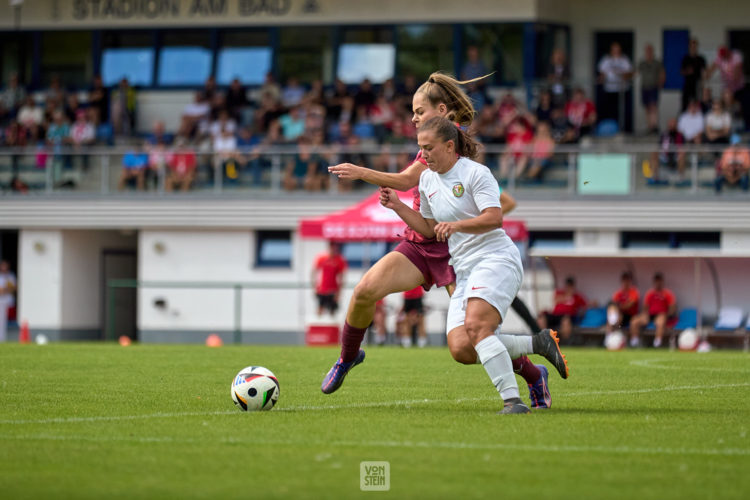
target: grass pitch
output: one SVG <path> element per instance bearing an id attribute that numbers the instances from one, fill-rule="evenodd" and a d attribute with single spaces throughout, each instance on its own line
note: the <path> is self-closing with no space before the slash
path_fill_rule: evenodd
<path id="1" fill-rule="evenodd" d="M 367 360 L 352 371 L 339 392 L 326 397 L 318 389 L 323 376 L 337 356 L 337 348 L 227 346 L 223 347 L 85 344 L 0 345 L 0 498 L 346 498 L 358 496 L 404 498 L 746 498 L 750 495 L 750 397 L 750 355 L 739 352 L 686 353 L 648 350 L 609 352 L 602 350 L 566 349 L 572 373 L 567 381 L 550 371 L 553 408 L 528 415 L 499 416 L 500 402 L 482 367 L 456 365 L 445 349 L 367 348 Z M 248 365 L 263 365 L 275 372 L 281 383 L 281 395 L 275 409 L 265 413 L 242 413 L 232 405 L 229 388 L 236 371 Z M 390 492 L 360 492 L 360 461 L 389 461 Z"/>

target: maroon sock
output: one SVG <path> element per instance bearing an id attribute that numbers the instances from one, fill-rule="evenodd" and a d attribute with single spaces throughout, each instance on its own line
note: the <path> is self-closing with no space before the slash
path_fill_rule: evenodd
<path id="1" fill-rule="evenodd" d="M 514 372 L 522 376 L 528 384 L 533 384 L 537 382 L 541 376 L 541 372 L 531 361 L 526 355 L 513 360 L 513 366 Z"/>
<path id="2" fill-rule="evenodd" d="M 342 340 L 341 357 L 344 362 L 350 362 L 355 359 L 359 351 L 360 346 L 363 340 L 367 328 L 357 328 L 352 326 L 347 322 L 345 322 L 342 334 Z"/>

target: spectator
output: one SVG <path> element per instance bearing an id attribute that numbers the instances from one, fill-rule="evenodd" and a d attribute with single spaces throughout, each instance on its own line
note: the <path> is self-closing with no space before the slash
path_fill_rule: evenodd
<path id="1" fill-rule="evenodd" d="M 260 89 L 260 96 L 268 96 L 271 100 L 276 101 L 281 101 L 281 88 L 279 84 L 275 81 L 275 78 L 272 72 L 267 72 L 265 76 L 264 82 Z"/>
<path id="2" fill-rule="evenodd" d="M 146 150 L 148 154 L 148 167 L 145 174 L 146 176 L 145 184 L 150 185 L 155 178 L 158 185 L 159 178 L 166 177 L 167 164 L 171 161 L 172 154 L 168 147 L 171 142 L 171 137 L 159 130 L 163 126 L 163 122 L 157 121 L 154 126 L 154 132 L 146 140 Z"/>
<path id="3" fill-rule="evenodd" d="M 539 102 L 535 112 L 535 117 L 537 122 L 550 122 L 553 109 L 552 93 L 548 90 L 543 90 L 539 96 Z"/>
<path id="4" fill-rule="evenodd" d="M 574 131 L 576 139 L 592 133 L 597 120 L 597 112 L 594 104 L 591 100 L 587 98 L 582 88 L 576 88 L 573 92 L 571 100 L 566 104 L 565 113 L 567 119 Z"/>
<path id="5" fill-rule="evenodd" d="M 707 86 L 702 89 L 700 104 L 702 113 L 705 115 L 711 111 L 714 100 L 712 90 L 710 87 Z"/>
<path id="6" fill-rule="evenodd" d="M 676 313 L 676 300 L 672 291 L 664 287 L 664 278 L 661 272 L 657 272 L 653 278 L 653 288 L 645 293 L 642 312 L 632 319 L 630 325 L 630 347 L 638 347 L 640 344 L 640 336 L 642 329 L 652 322 L 654 323 L 656 330 L 653 345 L 656 349 L 661 346 L 663 337 L 666 331 L 667 327 L 673 327 L 677 320 Z"/>
<path id="7" fill-rule="evenodd" d="M 287 84 L 283 89 L 281 93 L 281 99 L 282 105 L 286 108 L 291 108 L 300 105 L 306 93 L 306 89 L 302 86 L 296 77 L 293 76 L 288 78 Z"/>
<path id="8" fill-rule="evenodd" d="M 627 56 L 623 55 L 619 42 L 612 42 L 609 54 L 603 57 L 598 64 L 599 80 L 603 87 L 601 117 L 605 119 L 611 119 L 617 122 L 620 129 L 627 129 L 626 118 L 621 112 L 626 113 L 627 92 L 630 87 L 630 82 L 633 72 L 633 67 Z"/>
<path id="9" fill-rule="evenodd" d="M 377 97 L 374 105 L 371 109 L 371 119 L 377 140 L 379 144 L 383 144 L 393 128 L 393 124 L 396 114 L 395 106 L 382 94 Z"/>
<path id="10" fill-rule="evenodd" d="M 389 78 L 381 85 L 380 95 L 385 98 L 387 102 L 392 103 L 398 98 L 398 91 L 395 84 L 393 79 Z"/>
<path id="11" fill-rule="evenodd" d="M 508 91 L 502 98 L 497 108 L 498 118 L 503 137 L 506 135 L 506 131 L 511 123 L 517 118 L 523 114 L 523 110 L 520 104 L 512 94 Z"/>
<path id="12" fill-rule="evenodd" d="M 501 164 L 500 175 L 501 179 L 508 179 L 511 174 L 516 178 L 520 178 L 524 173 L 528 163 L 530 154 L 529 150 L 533 141 L 533 130 L 529 123 L 524 119 L 520 117 L 511 122 L 507 130 L 507 147 L 501 158 Z"/>
<path id="13" fill-rule="evenodd" d="M 278 120 L 285 112 L 281 104 L 280 100 L 274 97 L 270 93 L 266 94 L 265 93 L 261 95 L 261 100 L 259 108 L 255 111 L 255 128 L 260 131 L 265 131 L 269 129 L 271 123 Z"/>
<path id="14" fill-rule="evenodd" d="M 474 120 L 470 126 L 471 133 L 479 138 L 483 144 L 490 144 L 503 142 L 504 138 L 497 115 L 497 110 L 492 106 L 484 106 L 480 112 L 476 120 Z"/>
<path id="15" fill-rule="evenodd" d="M 347 268 L 347 261 L 341 256 L 340 249 L 340 244 L 331 241 L 329 244 L 329 249 L 327 253 L 320 254 L 316 259 L 313 267 L 312 282 L 316 284 L 315 289 L 316 297 L 318 301 L 318 316 L 321 316 L 326 309 L 333 316 L 338 309 L 340 291 L 344 280 L 344 274 Z"/>
<path id="16" fill-rule="evenodd" d="M 238 78 L 234 78 L 231 82 L 225 98 L 226 109 L 227 109 L 232 119 L 239 123 L 245 123 L 244 116 L 245 110 L 249 107 L 250 103 L 247 98 L 246 91 Z"/>
<path id="17" fill-rule="evenodd" d="M 66 100 L 66 92 L 61 82 L 59 75 L 55 74 L 51 78 L 50 85 L 45 92 L 45 100 L 52 103 L 55 109 L 64 107 Z"/>
<path id="18" fill-rule="evenodd" d="M 572 143 L 578 140 L 578 131 L 570 125 L 564 108 L 555 107 L 551 110 L 549 126 L 550 124 L 550 132 L 555 143 L 559 144 Z"/>
<path id="19" fill-rule="evenodd" d="M 716 59 L 708 69 L 706 78 L 709 80 L 714 71 L 719 70 L 724 89 L 729 90 L 733 93 L 735 98 L 741 104 L 745 125 L 750 124 L 750 93 L 747 88 L 744 74 L 743 61 L 743 56 L 741 52 L 737 50 L 731 50 L 725 46 L 719 47 Z"/>
<path id="20" fill-rule="evenodd" d="M 682 105 L 681 110 L 685 112 L 691 100 L 698 100 L 699 97 L 698 90 L 706 75 L 707 64 L 705 58 L 698 53 L 698 39 L 692 38 L 689 43 L 688 52 L 683 58 L 681 62 L 681 74 L 683 77 L 682 100 L 681 98 Z"/>
<path id="21" fill-rule="evenodd" d="M 570 78 L 570 74 L 565 53 L 561 48 L 553 50 L 547 72 L 547 82 L 550 87 L 552 98 L 552 103 L 555 108 L 564 107 L 566 103 L 568 94 L 568 86 Z"/>
<path id="22" fill-rule="evenodd" d="M 300 136 L 297 141 L 298 152 L 294 156 L 290 158 L 286 164 L 282 181 L 284 189 L 291 191 L 302 188 L 308 191 L 314 191 L 320 188 L 319 182 L 317 182 L 318 172 L 326 167 L 326 163 L 318 155 L 313 152 L 309 139 L 305 136 Z"/>
<path id="23" fill-rule="evenodd" d="M 279 120 L 282 128 L 282 131 L 285 141 L 292 142 L 296 140 L 305 132 L 305 120 L 302 114 L 301 106 L 292 106 L 287 114 L 281 116 Z"/>
<path id="24" fill-rule="evenodd" d="M 148 155 L 139 151 L 132 150 L 125 153 L 122 162 L 123 169 L 121 173 L 118 185 L 118 190 L 124 190 L 127 184 L 134 180 L 136 189 L 141 191 L 145 190 L 145 175 L 149 160 Z"/>
<path id="25" fill-rule="evenodd" d="M 351 124 L 347 122 L 340 122 L 338 126 L 338 135 L 333 145 L 339 146 L 338 153 L 338 163 L 351 163 L 357 165 L 366 167 L 368 164 L 366 157 L 362 154 L 349 151 L 349 147 L 355 147 L 360 144 L 360 140 L 353 132 Z M 353 184 L 352 180 L 344 179 L 338 179 L 338 190 L 342 192 L 351 191 Z"/>
<path id="26" fill-rule="evenodd" d="M 335 122 L 339 121 L 341 115 L 345 100 L 349 99 L 351 96 L 345 83 L 341 80 L 337 78 L 334 82 L 333 88 L 326 96 L 326 114 L 331 120 Z"/>
<path id="27" fill-rule="evenodd" d="M 215 141 L 216 139 L 224 136 L 226 132 L 233 135 L 236 133 L 237 127 L 236 121 L 231 117 L 229 111 L 223 108 L 219 113 L 216 120 L 211 125 L 209 130 L 212 140 Z"/>
<path id="28" fill-rule="evenodd" d="M 669 118 L 667 125 L 667 130 L 661 134 L 659 141 L 659 152 L 652 152 L 650 166 L 652 179 L 659 179 L 659 172 L 662 165 L 672 169 L 676 168 L 681 178 L 684 177 L 685 167 L 685 151 L 676 151 L 679 147 L 685 144 L 685 139 L 682 133 L 678 130 L 677 119 Z"/>
<path id="29" fill-rule="evenodd" d="M 75 121 L 71 127 L 70 133 L 70 137 L 73 150 L 79 152 L 86 149 L 95 143 L 96 138 L 96 132 L 93 120 L 93 115 L 97 112 L 92 109 L 87 110 L 79 109 Z M 88 172 L 89 166 L 89 156 L 84 150 L 84 154 L 80 155 L 83 170 Z"/>
<path id="30" fill-rule="evenodd" d="M 182 137 L 178 137 L 175 141 L 176 149 L 169 159 L 167 165 L 169 170 L 166 178 L 165 185 L 166 191 L 171 192 L 178 189 L 184 192 L 188 191 L 191 187 L 195 177 L 195 172 L 197 164 L 196 154 L 190 146 L 186 138 Z"/>
<path id="31" fill-rule="evenodd" d="M 132 136 L 135 126 L 136 100 L 136 95 L 135 91 L 130 85 L 127 78 L 122 78 L 119 83 L 117 88 L 112 91 L 111 115 L 114 132 L 119 135 Z"/>
<path id="32" fill-rule="evenodd" d="M 3 260 L 0 263 L 0 342 L 6 342 L 6 328 L 9 310 L 15 309 L 15 300 L 14 296 L 17 285 L 16 276 L 10 269 L 9 261 Z"/>
<path id="33" fill-rule="evenodd" d="M 24 182 L 16 175 L 12 177 L 9 183 L 10 191 L 21 194 L 28 194 L 29 190 L 29 186 Z"/>
<path id="34" fill-rule="evenodd" d="M 264 155 L 265 151 L 270 147 L 278 146 L 284 143 L 280 125 L 278 120 L 274 120 L 270 125 L 265 135 L 261 138 L 257 136 L 252 136 L 248 137 L 248 132 L 241 130 L 240 137 L 238 141 L 239 146 L 243 144 L 242 140 L 247 140 L 251 146 L 255 146 L 251 150 L 245 157 L 244 161 L 250 168 L 254 183 L 257 186 L 261 184 L 264 171 L 270 170 L 272 166 L 270 159 Z"/>
<path id="35" fill-rule="evenodd" d="M 547 328 L 558 329 L 561 341 L 569 341 L 572 334 L 573 325 L 579 321 L 587 305 L 585 297 L 577 291 L 574 278 L 570 276 L 566 278 L 564 287 L 555 291 L 554 298 L 554 307 L 552 312 L 544 311 L 538 316 L 538 321 L 541 329 Z"/>
<path id="36" fill-rule="evenodd" d="M 108 90 L 104 85 L 100 75 L 95 75 L 89 93 L 88 102 L 90 107 L 96 110 L 95 123 L 97 125 L 108 122 L 109 120 L 109 107 L 110 103 Z"/>
<path id="37" fill-rule="evenodd" d="M 24 101 L 26 97 L 26 92 L 23 86 L 20 85 L 18 75 L 17 73 L 12 73 L 9 78 L 7 86 L 0 94 L 0 123 L 9 118 L 11 119 L 16 117 L 18 109 Z"/>
<path id="38" fill-rule="evenodd" d="M 731 115 L 724 109 L 721 101 L 718 100 L 713 102 L 711 111 L 704 117 L 705 127 L 704 132 L 707 144 L 728 144 L 731 131 Z"/>
<path id="39" fill-rule="evenodd" d="M 424 319 L 424 307 L 423 302 L 424 290 L 421 285 L 411 290 L 403 292 L 404 301 L 402 310 L 397 323 L 397 330 L 403 347 L 408 348 L 412 347 L 412 342 L 413 332 L 416 331 L 417 343 L 418 347 L 422 348 L 427 345 L 427 337 Z"/>
<path id="40" fill-rule="evenodd" d="M 552 159 L 554 154 L 555 142 L 551 135 L 551 131 L 548 122 L 544 121 L 537 125 L 536 135 L 534 135 L 531 158 L 531 165 L 528 171 L 528 178 L 537 181 L 542 181 L 542 175 L 544 170 L 551 165 Z"/>
<path id="41" fill-rule="evenodd" d="M 64 107 L 64 111 L 66 115 L 67 120 L 71 123 L 75 122 L 78 115 L 78 111 L 83 109 L 79 101 L 77 93 L 71 91 L 66 97 Z"/>
<path id="42" fill-rule="evenodd" d="M 187 138 L 193 138 L 198 135 L 198 131 L 201 127 L 200 124 L 208 121 L 210 114 L 210 106 L 202 91 L 195 92 L 193 103 L 186 105 L 181 116 L 181 122 L 178 135 Z"/>
<path id="43" fill-rule="evenodd" d="M 733 133 L 740 133 L 745 130 L 745 126 L 744 119 L 742 115 L 742 108 L 739 102 L 735 98 L 733 93 L 729 89 L 724 89 L 721 94 L 721 101 L 724 108 L 731 115 L 731 129 Z"/>
<path id="44" fill-rule="evenodd" d="M 701 112 L 699 102 L 693 99 L 690 102 L 687 109 L 680 116 L 678 122 L 677 129 L 683 136 L 686 142 L 692 144 L 701 144 L 703 133 L 705 126 L 704 116 Z"/>
<path id="45" fill-rule="evenodd" d="M 153 123 L 152 132 L 145 137 L 146 141 L 148 145 L 164 144 L 168 146 L 172 143 L 174 138 L 171 134 L 166 131 L 166 127 L 164 121 L 158 120 Z"/>
<path id="46" fill-rule="evenodd" d="M 243 162 L 237 146 L 237 139 L 233 129 L 227 125 L 234 122 L 226 122 L 217 134 L 213 136 L 212 148 L 214 153 L 214 168 L 221 170 L 224 182 L 231 184 L 235 184 L 239 181 L 240 171 Z"/>
<path id="47" fill-rule="evenodd" d="M 70 143 L 70 127 L 65 118 L 65 116 L 61 110 L 54 111 L 53 121 L 48 127 L 46 137 L 46 144 L 51 147 L 55 155 L 54 159 L 57 164 L 62 163 L 64 167 L 69 168 L 70 164 L 70 157 L 62 154 L 64 150 Z"/>
<path id="48" fill-rule="evenodd" d="M 606 330 L 607 334 L 629 327 L 631 320 L 638 314 L 639 310 L 640 294 L 637 288 L 633 286 L 632 273 L 628 271 L 622 273 L 621 278 L 621 288 L 614 292 L 607 308 L 607 321 Z"/>
<path id="49" fill-rule="evenodd" d="M 741 187 L 746 192 L 750 186 L 749 178 L 750 166 L 750 150 L 741 144 L 740 136 L 734 134 L 731 138 L 730 145 L 722 155 L 718 165 L 717 177 L 715 181 L 715 189 L 717 194 L 721 192 L 724 184 Z"/>
<path id="50" fill-rule="evenodd" d="M 489 74 L 490 72 L 480 57 L 478 46 L 472 45 L 467 48 L 466 55 L 466 61 L 461 70 L 461 80 L 466 81 L 481 78 Z M 472 82 L 466 85 L 467 94 L 471 96 L 474 102 L 476 111 L 481 111 L 487 101 L 486 88 L 487 79 L 483 79 L 476 82 Z"/>
<path id="51" fill-rule="evenodd" d="M 0 130 L 4 136 L 4 141 L 0 143 L 0 144 L 10 148 L 20 148 L 27 145 L 27 134 L 25 129 L 17 122 L 13 121 L 6 127 L 4 131 Z M 14 152 L 10 155 L 11 161 L 11 173 L 16 174 L 18 172 L 22 155 Z"/>
<path id="52" fill-rule="evenodd" d="M 39 127 L 43 124 L 44 116 L 42 108 L 38 106 L 31 95 L 28 95 L 19 109 L 17 116 L 17 122 L 28 132 L 34 131 L 38 134 Z"/>
<path id="53" fill-rule="evenodd" d="M 369 114 L 370 108 L 374 105 L 376 98 L 376 94 L 372 87 L 372 83 L 369 79 L 365 78 L 361 83 L 358 90 L 354 96 L 354 108 L 364 107 Z"/>
<path id="54" fill-rule="evenodd" d="M 649 133 L 658 133 L 658 127 L 659 91 L 664 85 L 666 77 L 664 67 L 661 61 L 654 57 L 654 49 L 651 44 L 647 44 L 644 49 L 644 58 L 638 65 L 638 72 L 640 76 L 641 90 L 641 100 L 646 112 L 647 126 Z"/>

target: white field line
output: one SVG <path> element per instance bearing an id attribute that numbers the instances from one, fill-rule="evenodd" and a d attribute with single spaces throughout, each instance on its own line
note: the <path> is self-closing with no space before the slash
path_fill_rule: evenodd
<path id="1" fill-rule="evenodd" d="M 652 447 L 610 446 L 598 446 L 527 444 L 479 443 L 430 441 L 356 441 L 295 439 L 281 440 L 266 440 L 255 437 L 245 439 L 231 438 L 201 440 L 192 438 L 120 436 L 64 435 L 39 434 L 11 435 L 0 435 L 0 440 L 26 441 L 31 440 L 53 441 L 94 442 L 106 443 L 117 442 L 129 442 L 151 444 L 193 444 L 200 445 L 208 442 L 229 445 L 246 445 L 293 446 L 342 447 L 346 448 L 359 447 L 443 449 L 464 450 L 540 452 L 547 453 L 595 453 L 625 455 L 663 455 L 682 456 L 687 455 L 710 456 L 750 456 L 750 449 L 738 448 L 674 448 Z"/>
<path id="2" fill-rule="evenodd" d="M 742 373 L 750 375 L 750 368 L 746 369 L 730 369 L 718 367 L 714 368 L 697 366 L 695 364 L 678 366 L 673 366 L 661 364 L 669 361 L 664 359 L 644 359 L 640 360 L 634 360 L 630 361 L 631 365 L 642 367 L 662 369 L 673 370 L 700 371 L 727 373 L 729 372 Z"/>
<path id="3" fill-rule="evenodd" d="M 241 415 L 240 411 L 234 410 L 203 412 L 169 412 L 135 415 L 110 416 L 74 417 L 63 417 L 38 419 L 0 420 L 0 425 L 50 424 L 63 423 L 82 423 L 116 421 L 141 420 L 190 416 L 206 416 Z M 311 406 L 303 405 L 275 408 L 275 412 L 304 411 L 317 411 L 390 407 L 409 407 L 413 405 L 434 404 L 458 404 L 466 402 L 491 401 L 499 399 L 496 397 L 482 397 L 478 398 L 442 399 L 423 399 L 362 403 L 354 403 L 338 405 L 329 405 Z M 658 392 L 669 392 L 691 390 L 708 390 L 726 388 L 750 387 L 750 382 L 744 383 L 700 385 L 670 386 L 655 388 L 591 391 L 564 393 L 558 397 L 582 397 L 589 396 L 643 394 Z"/>

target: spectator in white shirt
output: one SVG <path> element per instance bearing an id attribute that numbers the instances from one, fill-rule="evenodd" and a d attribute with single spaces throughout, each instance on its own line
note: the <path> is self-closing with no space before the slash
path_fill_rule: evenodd
<path id="1" fill-rule="evenodd" d="M 731 115 L 725 110 L 721 101 L 715 100 L 712 105 L 712 109 L 705 117 L 705 137 L 707 143 L 716 144 L 728 144 L 731 130 Z"/>
<path id="2" fill-rule="evenodd" d="M 684 136 L 686 143 L 699 144 L 702 142 L 702 137 L 705 126 L 704 118 L 700 108 L 700 104 L 695 100 L 691 100 L 686 111 L 680 115 L 678 123 L 678 131 Z"/>
<path id="3" fill-rule="evenodd" d="M 224 131 L 226 131 L 234 135 L 237 129 L 237 125 L 235 120 L 231 118 L 229 113 L 226 109 L 222 109 L 219 113 L 217 120 L 213 122 L 210 128 L 210 133 L 214 141 L 218 138 L 222 136 Z"/>
<path id="4" fill-rule="evenodd" d="M 610 48 L 610 53 L 601 59 L 598 65 L 599 77 L 599 81 L 603 86 L 603 99 L 601 113 L 601 117 L 605 119 L 612 119 L 621 124 L 625 117 L 620 115 L 620 98 L 625 99 L 625 93 L 630 89 L 630 83 L 633 73 L 633 67 L 628 57 L 622 54 L 622 49 L 619 43 L 613 42 Z"/>

